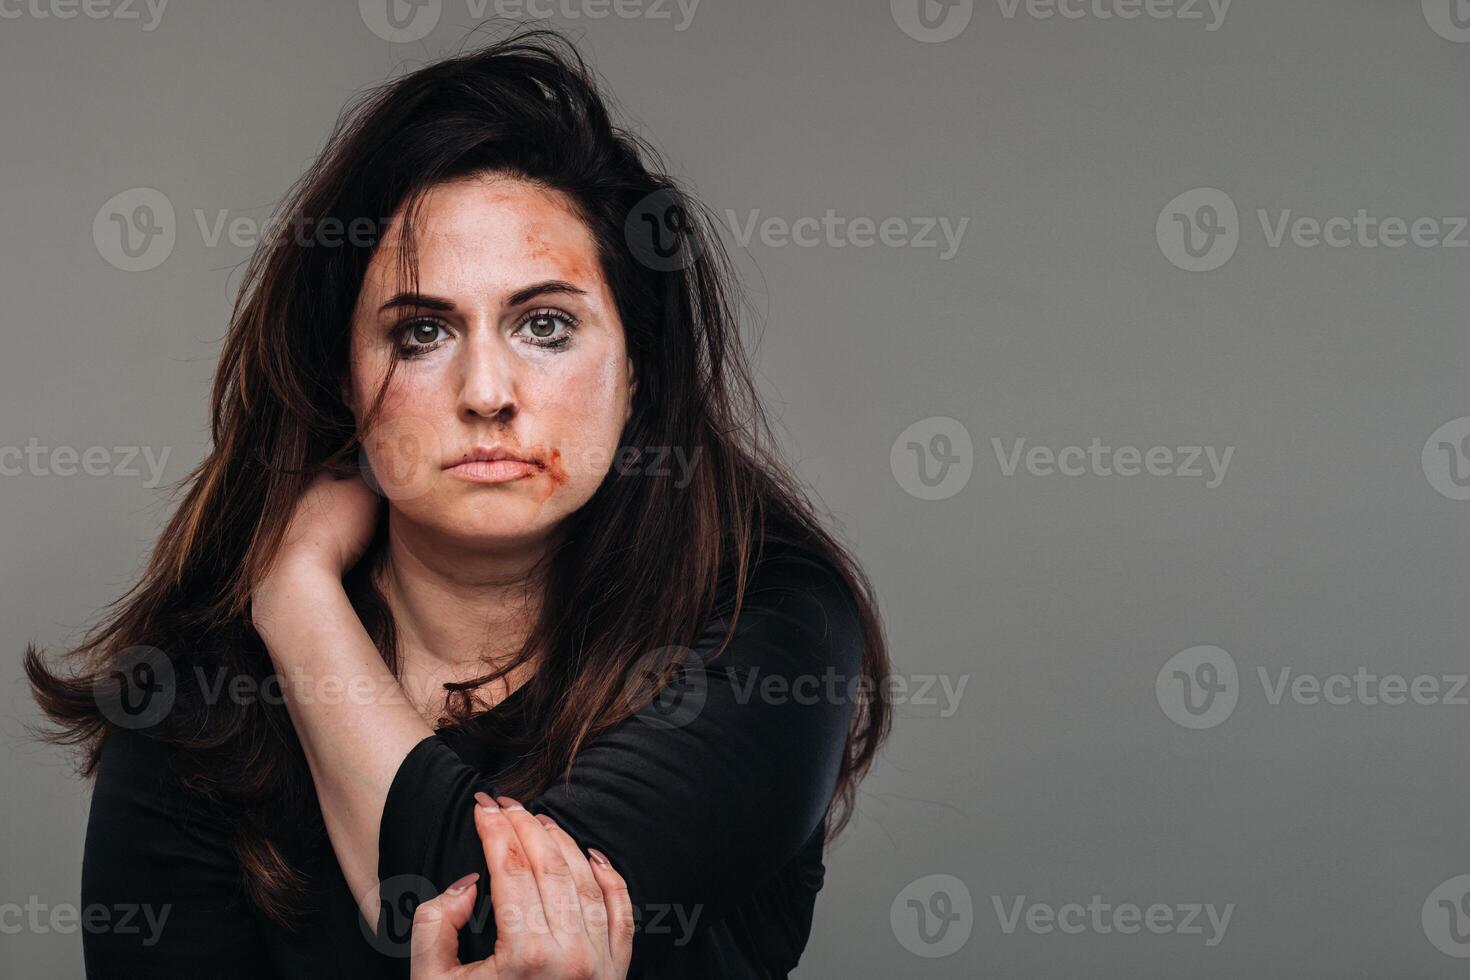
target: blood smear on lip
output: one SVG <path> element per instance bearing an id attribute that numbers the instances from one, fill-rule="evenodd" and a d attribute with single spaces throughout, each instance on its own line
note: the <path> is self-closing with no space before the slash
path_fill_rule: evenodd
<path id="1" fill-rule="evenodd" d="M 544 490 L 541 494 L 538 503 L 544 503 L 559 488 L 566 485 L 569 481 L 569 476 L 562 462 L 562 455 L 559 449 L 553 448 L 547 453 L 544 470 L 548 479 Z"/>

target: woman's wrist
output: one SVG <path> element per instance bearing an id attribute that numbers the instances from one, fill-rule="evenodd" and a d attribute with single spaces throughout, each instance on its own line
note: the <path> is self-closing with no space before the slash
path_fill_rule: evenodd
<path id="1" fill-rule="evenodd" d="M 345 592 L 340 573 L 334 571 L 322 563 L 304 559 L 295 559 L 277 563 L 252 592 L 250 611 L 253 627 L 265 640 L 273 626 L 280 623 L 285 612 L 317 606 L 325 599 Z"/>

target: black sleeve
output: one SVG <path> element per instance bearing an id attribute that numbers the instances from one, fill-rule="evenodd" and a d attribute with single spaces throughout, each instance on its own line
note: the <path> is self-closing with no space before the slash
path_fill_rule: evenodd
<path id="1" fill-rule="evenodd" d="M 81 924 L 87 976 L 92 979 L 181 977 L 260 978 L 274 975 L 240 887 L 240 871 L 226 843 L 225 825 L 186 796 L 170 768 L 164 746 L 136 732 L 115 726 L 108 732 L 96 774 L 83 858 Z"/>
<path id="2" fill-rule="evenodd" d="M 661 909 L 681 909 L 704 927 L 752 893 L 808 842 L 823 820 L 841 763 L 863 643 L 856 608 L 836 572 L 807 558 L 782 558 L 760 563 L 746 594 L 732 643 L 712 663 L 703 665 L 728 630 L 728 616 L 714 615 L 693 651 L 695 668 L 684 672 L 651 709 L 632 716 L 584 746 L 573 765 L 569 787 L 560 779 L 526 808 L 550 816 L 583 847 L 598 847 L 627 881 L 636 917 Z M 380 836 L 379 880 L 427 878 L 437 891 L 472 870 L 489 877 L 472 816 L 476 790 L 496 795 L 494 785 L 435 734 L 413 748 L 397 772 L 386 801 Z M 495 936 L 493 917 L 484 904 L 461 939 L 461 956 L 478 959 L 492 954 Z M 635 935 L 633 973 L 662 959 L 678 936 L 639 929 Z"/>

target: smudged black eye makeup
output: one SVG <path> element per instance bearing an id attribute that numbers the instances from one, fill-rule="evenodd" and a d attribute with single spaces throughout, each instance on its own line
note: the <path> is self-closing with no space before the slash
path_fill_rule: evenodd
<path id="1" fill-rule="evenodd" d="M 570 314 L 558 309 L 548 308 L 533 311 L 522 318 L 516 332 L 529 331 L 530 342 L 536 346 L 557 350 L 565 348 L 570 341 L 573 333 L 580 325 L 580 321 Z M 554 334 L 558 325 L 564 325 L 565 329 L 560 335 Z"/>
<path id="2" fill-rule="evenodd" d="M 555 308 L 543 308 L 529 312 L 521 317 L 514 331 L 515 335 L 523 335 L 531 346 L 557 351 L 565 349 L 572 342 L 572 336 L 581 324 L 579 319 L 566 311 Z M 395 327 L 393 333 L 399 356 L 405 359 L 421 357 L 439 348 L 447 338 L 438 333 L 449 334 L 449 326 L 440 319 L 428 317 L 415 317 Z"/>
<path id="3" fill-rule="evenodd" d="M 436 331 L 443 331 L 447 333 L 448 327 L 441 321 L 430 318 L 415 318 L 395 328 L 394 335 L 396 339 L 399 356 L 408 359 L 419 357 L 439 347 L 443 338 L 436 338 L 431 335 Z M 428 338 L 423 335 L 426 330 L 431 334 Z"/>

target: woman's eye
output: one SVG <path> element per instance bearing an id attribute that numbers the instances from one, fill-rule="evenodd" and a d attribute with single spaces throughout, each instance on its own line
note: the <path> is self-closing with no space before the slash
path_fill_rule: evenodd
<path id="1" fill-rule="evenodd" d="M 433 321 L 426 320 L 414 322 L 406 326 L 402 333 L 402 343 L 405 348 L 413 349 L 434 344 L 439 339 L 439 332 L 444 329 L 442 325 Z"/>
<path id="2" fill-rule="evenodd" d="M 541 311 L 531 315 L 523 321 L 522 327 L 538 346 L 562 346 L 569 339 L 569 335 L 576 326 L 576 321 L 568 315 L 555 311 Z M 558 326 L 564 328 L 558 333 Z"/>

